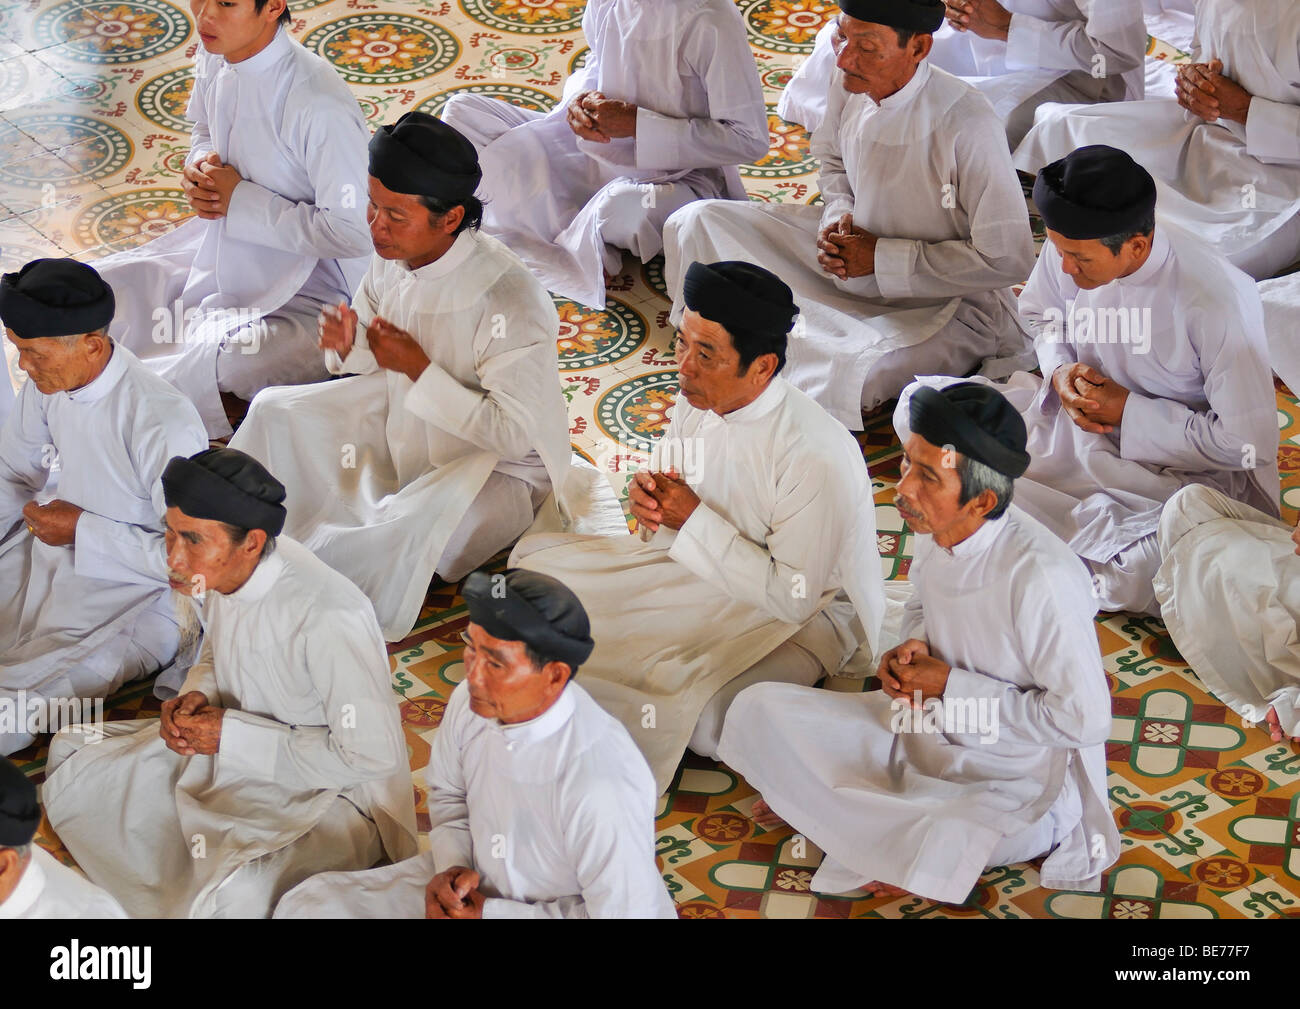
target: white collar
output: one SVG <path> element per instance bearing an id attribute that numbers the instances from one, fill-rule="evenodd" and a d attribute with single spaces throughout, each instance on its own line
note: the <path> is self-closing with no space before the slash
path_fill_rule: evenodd
<path id="1" fill-rule="evenodd" d="M 918 66 L 911 80 L 898 91 L 877 104 L 883 109 L 894 109 L 910 103 L 929 80 L 931 76 L 931 67 L 928 59 L 922 61 Z"/>
<path id="2" fill-rule="evenodd" d="M 949 549 L 936 546 L 943 553 L 955 559 L 964 560 L 972 559 L 988 550 L 993 544 L 1006 526 L 1006 520 L 1009 512 L 1005 512 L 999 518 L 992 520 L 985 520 L 975 532 Z"/>
<path id="3" fill-rule="evenodd" d="M 127 367 L 126 356 L 122 348 L 114 343 L 109 360 L 96 378 L 78 389 L 56 393 L 55 396 L 64 396 L 70 401 L 76 403 L 93 403 L 103 399 L 116 385 Z"/>
<path id="4" fill-rule="evenodd" d="M 412 270 L 405 261 L 397 260 L 390 262 L 405 277 L 414 280 L 435 280 L 444 278 L 466 262 L 475 250 L 477 243 L 472 230 L 468 229 L 456 237 L 451 247 L 439 258 L 421 267 Z"/>
<path id="5" fill-rule="evenodd" d="M 37 858 L 39 849 L 33 841 L 29 862 L 17 885 L 8 898 L 0 906 L 0 919 L 15 919 L 35 905 L 45 888 L 46 882 L 46 875 Z"/>
<path id="6" fill-rule="evenodd" d="M 273 38 L 261 51 L 246 59 L 232 64 L 222 58 L 223 68 L 241 76 L 260 74 L 272 68 L 284 57 L 288 54 L 290 48 L 294 43 L 282 24 Z"/>
<path id="7" fill-rule="evenodd" d="M 259 601 L 265 597 L 284 569 L 286 563 L 278 550 L 267 557 L 262 559 L 254 571 L 244 583 L 227 597 L 241 603 Z"/>
<path id="8" fill-rule="evenodd" d="M 572 717 L 576 709 L 576 703 L 573 696 L 573 687 L 569 684 L 547 710 L 529 721 L 509 725 L 493 722 L 494 727 L 504 736 L 510 746 L 521 744 L 528 744 L 542 740 L 558 732 Z"/>
<path id="9" fill-rule="evenodd" d="M 765 388 L 754 400 L 742 407 L 724 414 L 719 414 L 709 411 L 716 418 L 727 424 L 746 423 L 760 418 L 775 409 L 785 397 L 787 389 L 785 381 L 779 375 L 773 377 Z"/>
<path id="10" fill-rule="evenodd" d="M 1162 228 L 1158 224 L 1153 235 L 1151 250 L 1146 260 L 1138 270 L 1126 277 L 1118 278 L 1116 282 L 1122 286 L 1144 286 L 1150 284 L 1158 273 L 1164 268 L 1172 253 L 1172 246 Z"/>

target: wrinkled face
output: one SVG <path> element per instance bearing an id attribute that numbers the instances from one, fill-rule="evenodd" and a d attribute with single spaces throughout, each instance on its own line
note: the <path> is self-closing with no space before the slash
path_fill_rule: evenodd
<path id="1" fill-rule="evenodd" d="M 896 488 L 896 506 L 913 531 L 919 534 L 943 534 L 972 520 L 977 508 L 978 497 L 960 506 L 961 479 L 956 469 L 957 453 L 932 444 L 920 436 L 912 434 L 906 443 L 901 468 L 901 478 Z"/>
<path id="2" fill-rule="evenodd" d="M 464 208 L 458 207 L 436 219 L 416 195 L 392 192 L 375 177 L 370 175 L 367 217 L 376 254 L 386 260 L 404 260 L 414 268 L 432 261 L 448 249 L 454 240 L 454 232 L 464 218 Z"/>
<path id="3" fill-rule="evenodd" d="M 275 34 L 278 20 L 286 6 L 286 0 L 268 0 L 260 12 L 256 11 L 254 0 L 190 0 L 190 8 L 203 48 L 212 54 L 225 56 L 228 61 L 237 62 L 261 49 Z"/>
<path id="4" fill-rule="evenodd" d="M 67 347 L 61 338 L 21 339 L 11 329 L 6 329 L 7 336 L 19 351 L 18 364 L 40 392 L 47 395 L 80 388 L 94 377 L 96 357 L 106 343 L 100 334 L 86 334 Z"/>
<path id="5" fill-rule="evenodd" d="M 932 43 L 931 35 L 915 35 L 905 46 L 899 46 L 897 33 L 890 27 L 863 21 L 840 14 L 830 40 L 836 56 L 836 65 L 844 74 L 843 87 L 852 94 L 866 93 L 877 103 L 897 92 L 910 81 L 922 59 L 929 53 Z"/>
<path id="6" fill-rule="evenodd" d="M 478 624 L 470 622 L 463 636 L 466 642 L 463 658 L 470 699 L 470 709 L 478 716 L 509 724 L 531 720 L 547 710 L 560 694 L 571 675 L 565 663 L 550 662 L 538 670 L 529 659 L 523 642 L 503 640 L 490 635 Z"/>
<path id="7" fill-rule="evenodd" d="M 1097 289 L 1131 273 L 1138 268 L 1152 245 L 1150 236 L 1136 236 L 1124 243 L 1116 255 L 1099 240 L 1083 240 L 1069 239 L 1049 229 L 1045 234 L 1062 257 L 1061 269 L 1082 290 Z"/>
<path id="8" fill-rule="evenodd" d="M 168 507 L 165 517 L 165 538 L 170 585 L 173 590 L 196 595 L 212 590 L 228 594 L 238 589 L 257 566 L 266 537 L 262 530 L 252 529 L 242 543 L 233 542 L 228 529 L 222 522 L 192 518 L 176 507 Z"/>
<path id="9" fill-rule="evenodd" d="M 703 317 L 691 309 L 686 309 L 675 340 L 675 354 L 678 365 L 680 394 L 696 409 L 726 413 L 752 400 L 769 382 L 776 364 L 776 355 L 763 355 L 751 362 L 749 368 L 742 373 L 740 369 L 740 357 L 727 330 L 719 324 Z"/>

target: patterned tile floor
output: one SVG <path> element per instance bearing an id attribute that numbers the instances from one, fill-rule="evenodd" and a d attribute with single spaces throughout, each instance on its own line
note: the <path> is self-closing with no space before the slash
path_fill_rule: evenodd
<path id="1" fill-rule="evenodd" d="M 940 905 L 918 898 L 819 897 L 807 887 L 821 854 L 786 830 L 764 831 L 747 818 L 755 793 L 728 768 L 689 756 L 659 809 L 656 848 L 682 917 L 1272 917 L 1300 915 L 1300 753 L 1246 726 L 1211 696 L 1175 651 L 1158 621 L 1116 613 L 1099 618 L 1097 628 L 1114 697 L 1114 728 L 1109 746 L 1110 794 L 1125 849 L 1099 895 L 1042 890 L 1033 863 L 988 871 L 964 905 Z M 196 40 L 185 7 L 162 0 L 19 0 L 0 11 L 0 267 L 10 271 L 35 255 L 71 255 L 88 260 L 163 233 L 188 213 L 176 180 L 189 138 L 184 113 Z M 460 2 L 292 0 L 292 35 L 331 60 L 350 84 L 372 127 L 416 107 L 436 112 L 455 91 L 485 93 L 536 109 L 551 108 L 587 49 L 578 27 L 584 4 L 575 0 L 464 0 Z M 604 468 L 620 490 L 664 423 L 676 392 L 661 264 L 627 264 L 603 313 L 561 300 L 560 381 L 569 402 L 573 445 Z M 467 619 L 455 586 L 435 585 L 412 637 L 391 648 L 395 689 L 400 695 L 419 809 L 424 809 L 422 774 L 446 698 L 463 674 L 458 633 Z M 818 0 L 738 0 L 771 106 L 835 6 Z M 771 153 L 743 171 L 752 199 L 799 204 L 817 200 L 816 166 L 804 131 L 771 115 Z M 885 412 L 873 419 L 860 439 L 874 482 L 882 561 L 887 578 L 906 578 L 911 539 L 892 504 L 900 454 Z M 1300 499 L 1300 405 L 1279 387 L 1285 514 L 1294 521 Z M 157 712 L 148 684 L 136 684 L 109 701 L 109 719 Z M 46 748 L 40 744 L 18 756 L 29 774 L 42 781 Z M 1177 59 L 1184 55 L 1152 39 L 1150 58 Z M 67 858 L 45 823 L 40 841 Z"/>

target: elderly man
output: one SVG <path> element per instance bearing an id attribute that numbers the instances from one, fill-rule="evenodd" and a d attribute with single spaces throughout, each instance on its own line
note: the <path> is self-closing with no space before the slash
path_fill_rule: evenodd
<path id="1" fill-rule="evenodd" d="M 187 112 L 194 125 L 181 183 L 196 217 L 171 233 L 96 264 L 120 295 L 121 310 L 111 333 L 194 401 L 212 438 L 230 435 L 228 416 L 240 417 L 255 394 L 267 386 L 321 381 L 328 376 L 314 345 L 319 310 L 351 295 L 363 273 L 369 248 L 364 223 L 366 126 L 354 96 L 327 60 L 303 48 L 289 34 L 290 13 L 285 0 L 190 0 L 199 39 L 194 86 Z"/>
<path id="2" fill-rule="evenodd" d="M 1300 15 L 1300 5 L 1291 0 L 1199 0 L 1196 13 L 1197 63 L 1179 67 L 1177 97 L 1102 107 L 1047 106 L 1015 155 L 1016 167 L 1032 173 L 1080 146 L 1104 142 L 1126 150 L 1151 171 L 1159 183 L 1162 218 L 1212 243 L 1230 262 L 1258 280 L 1270 277 L 1300 257 Z"/>
<path id="3" fill-rule="evenodd" d="M 1144 68 L 1147 39 L 1141 0 L 962 0 L 946 0 L 946 23 L 935 34 L 929 62 L 966 80 L 985 94 L 1004 123 L 1011 148 L 1015 148 L 1032 125 L 1037 107 L 1044 102 L 1092 103 L 1140 100 L 1144 93 Z M 776 110 L 781 117 L 816 132 L 825 117 L 828 89 L 836 59 L 833 21 L 820 31 L 813 51 L 786 86 Z"/>
<path id="4" fill-rule="evenodd" d="M 844 4 L 837 26 L 837 63 L 826 124 L 814 139 L 813 150 L 821 160 L 821 190 L 825 206 L 772 206 L 714 201 L 693 204 L 674 215 L 665 230 L 666 270 L 676 321 L 682 314 L 682 278 L 690 263 L 745 258 L 770 268 L 793 288 L 804 318 L 790 348 L 790 381 L 851 430 L 862 429 L 861 412 L 894 397 L 919 372 L 967 373 L 985 360 L 1025 354 L 1028 340 L 1018 322 L 1011 285 L 1023 281 L 1033 266 L 1033 247 L 1025 202 L 992 107 L 971 86 L 929 65 L 931 34 L 944 19 L 940 0 L 856 0 Z"/>
<path id="5" fill-rule="evenodd" d="M 435 738 L 427 771 L 430 851 L 395 865 L 362 873 L 326 873 L 301 884 L 278 904 L 275 917 L 446 918 L 675 918 L 673 906 L 655 864 L 653 847 L 656 794 L 648 767 L 625 730 L 572 679 L 593 648 L 587 616 L 576 596 L 552 577 L 515 569 L 503 574 L 473 573 L 463 591 L 469 612 L 464 659 L 466 678 L 453 692 Z"/>
<path id="6" fill-rule="evenodd" d="M 445 108 L 444 119 L 471 139 L 482 155 L 487 206 L 484 228 L 518 253 L 549 290 L 590 306 L 605 307 L 605 274 L 619 273 L 625 248 L 646 263 L 661 251 L 663 224 L 674 211 L 692 201 L 707 198 L 746 199 L 737 166 L 766 156 L 769 133 L 761 86 L 740 13 L 732 0 L 593 0 L 586 5 L 582 26 L 590 49 L 585 66 L 568 78 L 560 105 L 549 114 L 531 112 L 495 98 L 455 95 Z"/>
<path id="7" fill-rule="evenodd" d="M 125 682 L 167 670 L 155 689 L 169 697 L 183 678 L 191 641 L 182 642 L 179 620 L 190 615 L 188 602 L 176 613 L 168 590 L 163 543 L 161 474 L 171 455 L 196 452 L 208 444 L 194 406 L 105 333 L 114 312 L 114 294 L 93 268 L 69 259 L 39 259 L 0 279 L 0 314 L 28 380 L 0 433 L 0 609 L 0 755 L 15 752 L 61 724 L 91 720 L 82 701 L 107 696 Z"/>
<path id="8" fill-rule="evenodd" d="M 286 890 L 319 871 L 367 868 L 382 858 L 403 859 L 416 851 L 411 776 L 385 649 L 369 603 L 353 585 L 289 537 L 276 538 L 285 521 L 284 487 L 252 458 L 231 449 L 212 449 L 171 461 L 163 475 L 171 587 L 203 597 L 203 647 L 179 697 L 164 703 L 160 719 L 108 723 L 106 739 L 89 746 L 75 729 L 61 730 L 51 745 L 44 799 L 50 823 L 90 878 L 108 889 L 134 917 L 266 917 Z"/>
<path id="9" fill-rule="evenodd" d="M 109 894 L 90 883 L 78 873 L 64 866 L 33 842 L 41 816 L 35 785 L 8 759 L 0 756 L 0 920 L 125 918 L 125 912 Z"/>
<path id="10" fill-rule="evenodd" d="M 1300 651 L 1297 647 L 1297 622 L 1300 612 L 1300 531 L 1269 514 L 1234 500 L 1209 487 L 1194 484 L 1178 492 L 1165 506 L 1158 533 L 1163 562 L 1155 578 L 1155 590 L 1162 607 L 1162 617 L 1177 648 L 1212 692 L 1250 724 L 1261 723 L 1274 742 L 1300 738 Z"/>
<path id="11" fill-rule="evenodd" d="M 909 578 L 916 591 L 905 607 L 901 643 L 878 663 L 883 692 L 843 694 L 784 684 L 761 684 L 739 695 L 728 714 L 719 753 L 763 795 L 754 812 L 767 827 L 786 821 L 827 853 L 810 886 L 816 892 L 915 893 L 932 900 L 961 903 L 985 868 L 1048 855 L 1040 871 L 1044 887 L 1097 890 L 1101 874 L 1119 854 L 1119 838 L 1106 799 L 1104 745 L 1110 726 L 1110 700 L 1092 619 L 1097 611 L 1085 570 L 1062 542 L 1011 503 L 1013 482 L 1028 466 L 1025 427 L 1013 407 L 986 384 L 962 383 L 943 390 L 920 389 L 911 397 L 897 507 L 918 538 Z"/>
<path id="12" fill-rule="evenodd" d="M 433 575 L 454 583 L 517 539 L 547 502 L 554 524 L 575 520 L 589 498 L 604 496 L 603 523 L 627 530 L 612 490 L 594 469 L 572 470 L 566 406 L 556 378 L 558 318 L 551 299 L 518 259 L 499 242 L 478 232 L 483 207 L 473 194 L 481 176 L 474 147 L 455 130 L 425 113 L 413 112 L 377 132 L 370 145 L 370 217 L 375 256 L 353 302 L 321 315 L 320 343 L 332 372 L 360 376 L 328 385 L 270 390 L 259 397 L 232 443 L 283 475 L 291 494 L 287 530 L 367 593 L 388 640 L 403 639 L 414 625 Z M 586 496 L 576 488 L 588 476 Z"/>
<path id="13" fill-rule="evenodd" d="M 1177 490 L 1190 483 L 1209 484 L 1237 500 L 1276 515 L 1280 493 L 1276 410 L 1265 345 L 1259 297 L 1252 281 L 1194 238 L 1155 224 L 1156 187 L 1148 173 L 1125 153 L 1106 147 L 1083 148 L 1042 171 L 1033 190 L 1050 238 L 1020 299 L 1020 310 L 1036 336 L 1042 379 L 1020 372 L 1003 391 L 1025 417 L 1033 463 L 1017 488 L 1022 505 L 1088 562 L 1102 609 L 1159 613 L 1151 581 L 1161 561 L 1156 535 L 1162 506 Z M 923 378 L 930 385 L 955 380 Z"/>
<path id="14" fill-rule="evenodd" d="M 642 537 L 526 536 L 512 553 L 512 562 L 557 577 L 576 592 L 591 617 L 597 646 L 585 670 L 584 684 L 593 697 L 627 727 L 651 765 L 660 792 L 669 785 L 686 747 L 713 757 L 726 708 L 742 687 L 767 678 L 811 684 L 827 672 L 868 673 L 884 610 L 883 580 L 876 542 L 871 483 L 860 450 L 852 437 L 821 408 L 778 376 L 796 311 L 790 291 L 773 274 L 747 263 L 693 264 L 686 277 L 686 313 L 677 339 L 680 391 L 668 428 L 630 490 L 630 508 L 642 527 Z"/>

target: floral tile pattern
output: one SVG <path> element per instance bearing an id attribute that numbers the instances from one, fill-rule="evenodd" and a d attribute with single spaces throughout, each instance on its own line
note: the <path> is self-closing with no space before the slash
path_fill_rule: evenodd
<path id="1" fill-rule="evenodd" d="M 945 905 L 915 897 L 825 896 L 808 889 L 822 853 L 790 829 L 764 830 L 749 817 L 756 795 L 744 780 L 724 766 L 688 755 L 660 806 L 654 845 L 667 885 L 683 918 L 1024 918 L 1300 917 L 1300 753 L 1247 726 L 1208 693 L 1173 647 L 1159 620 L 1107 613 L 1096 624 L 1113 695 L 1113 725 L 1108 750 L 1112 810 L 1123 839 L 1122 855 L 1097 894 L 1045 891 L 1033 863 L 989 869 L 962 905 Z M 88 261 L 165 233 L 189 215 L 177 179 L 189 142 L 185 115 L 197 42 L 186 5 L 178 0 L 16 0 L 0 10 L 0 268 L 10 271 L 37 255 L 73 255 Z M 372 128 L 416 107 L 437 114 L 454 93 L 483 94 L 543 112 L 557 105 L 566 78 L 586 59 L 581 0 L 291 0 L 292 35 L 331 62 L 347 81 Z M 560 386 L 568 399 L 573 447 L 602 468 L 620 492 L 668 420 L 677 390 L 661 258 L 644 265 L 627 259 L 602 312 L 558 298 Z M 742 171 L 751 199 L 782 203 L 818 203 L 817 169 L 805 130 L 774 115 L 780 93 L 836 6 L 821 0 L 738 0 L 769 104 L 770 153 Z M 448 695 L 463 676 L 459 633 L 468 620 L 457 586 L 434 584 L 413 635 L 390 650 L 422 825 L 427 827 L 423 773 Z M 858 440 L 872 475 L 883 571 L 891 579 L 906 578 L 914 543 L 892 503 L 900 453 L 887 408 L 870 417 Z M 1300 405 L 1278 384 L 1284 515 L 1294 522 L 1300 503 Z M 159 711 L 148 682 L 121 690 L 105 707 L 109 719 L 147 717 Z M 46 739 L 18 758 L 36 782 L 44 779 Z M 1148 57 L 1184 61 L 1188 56 L 1152 38 Z M 830 688 L 857 691 L 874 684 L 836 678 Z M 40 842 L 67 858 L 45 823 Z"/>

